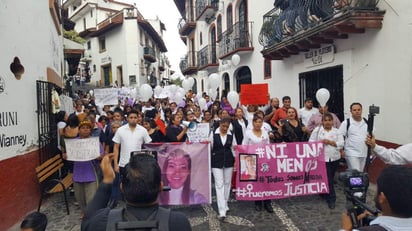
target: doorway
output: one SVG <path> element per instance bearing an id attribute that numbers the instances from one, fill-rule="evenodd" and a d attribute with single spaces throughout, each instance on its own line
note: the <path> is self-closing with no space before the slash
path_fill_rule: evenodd
<path id="1" fill-rule="evenodd" d="M 344 113 L 343 90 L 343 65 L 339 65 L 337 66 L 331 67 L 313 71 L 301 73 L 299 75 L 300 103 L 300 107 L 303 107 L 305 98 L 310 98 L 314 99 L 314 106 L 318 107 L 318 103 L 316 99 L 316 91 L 321 88 L 325 88 L 329 90 L 330 94 L 330 98 L 327 103 L 329 111 L 335 113 L 342 122 L 344 119 Z"/>
<path id="2" fill-rule="evenodd" d="M 243 84 L 251 84 L 252 82 L 251 72 L 249 68 L 250 67 L 245 66 L 243 67 L 242 67 L 238 70 L 236 80 L 236 88 L 237 92 L 240 92 L 240 85 Z"/>

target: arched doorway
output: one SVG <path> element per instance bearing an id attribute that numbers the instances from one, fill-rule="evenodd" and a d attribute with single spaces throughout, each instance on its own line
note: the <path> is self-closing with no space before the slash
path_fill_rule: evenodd
<path id="1" fill-rule="evenodd" d="M 251 79 L 251 72 L 249 68 L 250 67 L 245 66 L 243 67 L 242 67 L 237 71 L 236 78 L 236 91 L 239 92 L 240 92 L 240 85 L 243 84 L 250 84 L 252 83 Z"/>

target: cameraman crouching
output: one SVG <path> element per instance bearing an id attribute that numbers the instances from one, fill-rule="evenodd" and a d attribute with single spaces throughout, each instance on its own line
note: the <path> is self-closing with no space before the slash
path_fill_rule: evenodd
<path id="1" fill-rule="evenodd" d="M 376 207 L 382 211 L 382 215 L 373 220 L 370 224 L 371 225 L 358 228 L 357 230 L 362 231 L 401 231 L 412 230 L 412 168 L 404 166 L 389 166 L 382 171 L 377 181 L 377 194 L 375 198 Z M 342 228 L 347 231 L 352 230 L 352 224 L 349 215 L 343 213 L 342 218 Z"/>

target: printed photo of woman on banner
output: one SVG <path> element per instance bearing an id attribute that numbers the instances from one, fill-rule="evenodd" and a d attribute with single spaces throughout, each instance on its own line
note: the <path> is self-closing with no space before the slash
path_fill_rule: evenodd
<path id="1" fill-rule="evenodd" d="M 245 154 L 241 153 L 240 155 L 239 153 L 240 161 L 240 181 L 256 181 L 257 179 L 257 155 L 255 154 Z"/>
<path id="2" fill-rule="evenodd" d="M 183 143 L 166 143 L 162 144 L 146 144 L 145 148 L 149 150 L 157 151 L 158 162 L 162 171 L 162 179 L 164 186 L 170 187 L 170 191 L 164 191 L 160 193 L 159 201 L 160 205 L 182 205 L 205 204 L 211 203 L 211 195 L 210 191 L 211 187 L 209 153 L 209 143 L 203 143 L 189 144 Z"/>
<path id="3" fill-rule="evenodd" d="M 291 143 L 276 143 L 260 145 L 238 145 L 236 148 L 236 161 L 238 164 L 240 172 L 237 177 L 236 200 L 247 200 L 251 201 L 276 199 L 315 194 L 325 194 L 329 192 L 328 179 L 326 172 L 324 146 L 323 142 L 293 142 Z"/>

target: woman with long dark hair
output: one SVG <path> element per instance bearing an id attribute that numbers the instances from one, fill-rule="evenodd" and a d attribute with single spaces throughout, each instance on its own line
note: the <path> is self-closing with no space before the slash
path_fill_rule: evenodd
<path id="1" fill-rule="evenodd" d="M 160 142 L 165 142 L 165 137 L 159 129 L 157 128 L 155 123 L 153 119 L 151 118 L 145 117 L 143 120 L 143 126 L 147 131 L 152 140 L 153 143 Z"/>
<path id="2" fill-rule="evenodd" d="M 333 127 L 333 115 L 327 112 L 323 114 L 322 122 L 322 126 L 316 127 L 313 131 L 311 135 L 309 140 L 310 142 L 317 141 L 321 141 L 325 145 L 324 148 L 326 167 L 328 180 L 329 190 L 329 194 L 321 194 L 322 198 L 326 199 L 329 209 L 335 209 L 336 195 L 334 187 L 334 177 L 336 172 L 339 165 L 339 161 L 341 157 L 340 151 L 344 144 L 344 139 L 342 134 L 340 134 L 338 129 Z"/>
<path id="3" fill-rule="evenodd" d="M 301 142 L 306 141 L 308 140 L 308 136 L 310 133 L 308 129 L 303 124 L 301 121 L 297 120 L 297 111 L 295 108 L 291 107 L 287 109 L 287 118 L 285 119 L 279 120 L 279 124 L 281 129 L 279 129 L 279 132 L 282 136 L 284 142 Z"/>
<path id="4" fill-rule="evenodd" d="M 171 190 L 168 192 L 164 192 L 160 194 L 160 203 L 164 205 L 200 204 L 207 203 L 206 198 L 201 194 L 190 188 L 191 180 L 191 157 L 181 149 L 177 149 L 172 152 L 169 155 L 166 159 L 163 165 L 162 174 L 162 181 L 165 186 L 170 186 Z"/>
<path id="5" fill-rule="evenodd" d="M 263 123 L 263 118 L 258 115 L 254 115 L 252 120 L 253 128 L 254 129 L 248 130 L 246 132 L 242 143 L 243 145 L 254 144 L 268 144 L 270 143 L 269 138 L 269 136 L 267 132 L 263 131 L 262 127 Z M 270 213 L 273 213 L 274 211 L 271 205 L 271 200 L 256 200 L 255 203 L 255 210 L 257 211 L 261 211 L 262 209 L 262 203 L 265 210 Z"/>

